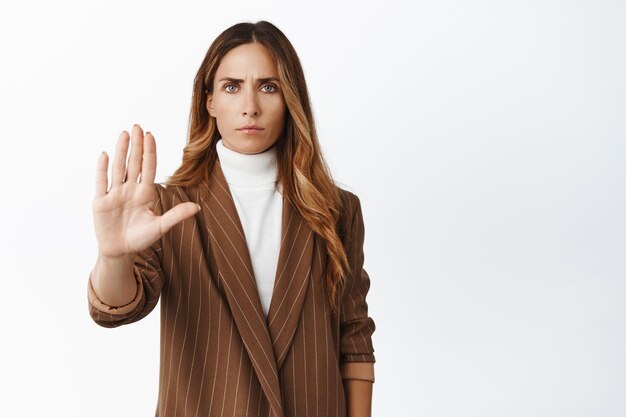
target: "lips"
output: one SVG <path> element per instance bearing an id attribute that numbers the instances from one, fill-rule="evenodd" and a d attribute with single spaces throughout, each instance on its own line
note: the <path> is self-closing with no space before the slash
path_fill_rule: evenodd
<path id="1" fill-rule="evenodd" d="M 238 130 L 262 130 L 264 129 L 256 125 L 247 125 L 239 128 Z"/>

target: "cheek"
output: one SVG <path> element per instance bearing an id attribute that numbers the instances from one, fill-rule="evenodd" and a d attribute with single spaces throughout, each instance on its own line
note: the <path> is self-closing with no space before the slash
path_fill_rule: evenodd
<path id="1" fill-rule="evenodd" d="M 224 99 L 214 99 L 213 104 L 213 112 L 216 118 L 220 118 L 225 119 L 232 118 L 233 112 L 236 107 L 232 100 Z"/>
<path id="2" fill-rule="evenodd" d="M 275 116 L 274 118 L 277 122 L 283 120 L 285 116 L 287 110 L 284 101 L 280 100 L 280 101 L 276 100 L 278 101 L 272 103 L 271 108 L 272 108 L 272 112 Z"/>

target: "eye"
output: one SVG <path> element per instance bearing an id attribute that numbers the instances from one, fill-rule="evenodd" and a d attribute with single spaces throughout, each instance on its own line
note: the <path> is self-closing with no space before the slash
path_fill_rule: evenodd
<path id="1" fill-rule="evenodd" d="M 277 90 L 277 87 L 273 84 L 267 84 L 263 86 L 266 87 L 270 87 L 274 89 L 271 91 L 269 91 L 265 90 L 268 92 L 273 92 Z"/>
<path id="2" fill-rule="evenodd" d="M 228 89 L 228 87 L 233 86 L 234 88 L 235 84 L 227 84 L 223 87 L 226 89 L 227 89 L 226 91 L 229 92 L 233 92 L 233 90 L 228 90 Z"/>

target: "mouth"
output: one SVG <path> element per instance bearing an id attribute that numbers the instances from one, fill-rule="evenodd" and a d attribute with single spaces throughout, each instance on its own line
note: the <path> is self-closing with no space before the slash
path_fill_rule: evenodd
<path id="1" fill-rule="evenodd" d="M 264 129 L 256 126 L 249 127 L 247 126 L 245 127 L 239 128 L 238 130 L 246 134 L 256 134 L 263 130 Z"/>
<path id="2" fill-rule="evenodd" d="M 253 124 L 252 125 L 248 125 L 242 126 L 237 130 L 262 130 L 265 129 L 257 125 Z"/>

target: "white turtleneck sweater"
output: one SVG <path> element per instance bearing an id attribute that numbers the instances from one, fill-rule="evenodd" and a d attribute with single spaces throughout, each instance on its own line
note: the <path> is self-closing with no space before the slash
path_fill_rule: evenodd
<path id="1" fill-rule="evenodd" d="M 281 193 L 282 187 L 276 190 L 274 184 L 277 177 L 277 167 L 275 146 L 259 154 L 243 154 L 225 147 L 220 138 L 215 146 L 225 178 L 228 184 L 240 219 L 242 224 L 263 309 L 266 317 L 268 313 L 273 290 L 280 246 L 283 198 Z"/>

